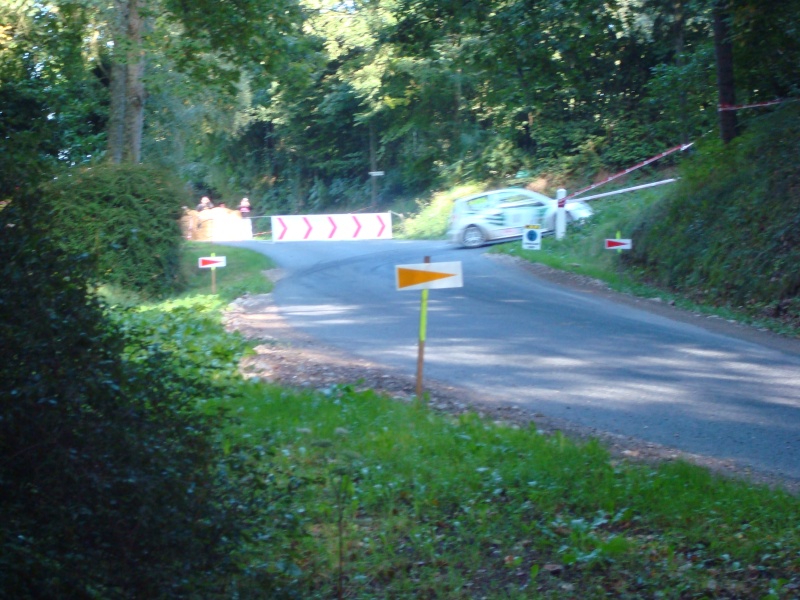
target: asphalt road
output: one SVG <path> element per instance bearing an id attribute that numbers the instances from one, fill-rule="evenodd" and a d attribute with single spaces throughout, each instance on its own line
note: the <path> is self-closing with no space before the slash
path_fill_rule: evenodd
<path id="1" fill-rule="evenodd" d="M 434 262 L 462 261 L 465 287 L 430 291 L 425 376 L 452 385 L 465 386 L 493 400 L 607 432 L 640 438 L 687 452 L 727 460 L 777 476 L 800 481 L 800 343 L 763 344 L 739 335 L 708 330 L 703 319 L 675 319 L 593 293 L 550 283 L 514 265 L 490 259 L 481 251 L 456 249 L 444 242 L 365 241 L 359 242 L 236 243 L 269 255 L 287 274 L 275 287 L 274 299 L 289 323 L 324 342 L 412 374 L 416 371 L 420 292 L 395 290 L 395 265 L 423 263 L 426 255 Z"/>

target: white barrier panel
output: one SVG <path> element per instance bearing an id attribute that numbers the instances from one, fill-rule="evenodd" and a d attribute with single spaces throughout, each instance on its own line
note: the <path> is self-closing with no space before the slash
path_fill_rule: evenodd
<path id="1" fill-rule="evenodd" d="M 392 239 L 392 230 L 391 213 L 316 215 L 299 216 L 295 215 L 271 217 L 272 236 L 273 242 L 288 241 L 332 241 L 386 239 Z"/>

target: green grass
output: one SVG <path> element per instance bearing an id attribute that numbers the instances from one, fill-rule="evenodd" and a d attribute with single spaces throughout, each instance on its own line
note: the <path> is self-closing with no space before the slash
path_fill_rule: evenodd
<path id="1" fill-rule="evenodd" d="M 665 186 L 654 190 L 628 193 L 592 202 L 595 214 L 588 222 L 569 224 L 564 238 L 557 240 L 552 236 L 543 237 L 541 251 L 523 250 L 519 241 L 493 246 L 490 251 L 519 257 L 530 262 L 540 263 L 560 270 L 587 276 L 606 282 L 611 289 L 645 298 L 659 298 L 685 310 L 736 321 L 790 336 L 800 336 L 800 329 L 789 323 L 768 317 L 751 310 L 715 303 L 703 303 L 698 296 L 691 297 L 676 291 L 652 285 L 640 270 L 627 264 L 623 251 L 605 250 L 604 239 L 612 238 L 632 239 L 634 246 L 638 242 L 632 234 L 642 213 L 653 204 L 659 201 L 668 190 Z"/>
<path id="2" fill-rule="evenodd" d="M 232 300 L 248 292 L 254 294 L 269 293 L 272 289 L 272 283 L 263 273 L 275 265 L 266 256 L 245 249 L 200 242 L 187 242 L 182 255 L 181 264 L 182 271 L 187 282 L 186 294 L 211 294 L 211 269 L 198 269 L 198 258 L 214 255 L 226 257 L 226 267 L 216 269 L 216 281 L 217 295 L 224 300 Z"/>
<path id="3" fill-rule="evenodd" d="M 800 580 L 800 500 L 787 493 L 715 476 L 705 469 L 677 461 L 652 467 L 615 461 L 598 442 L 576 443 L 560 435 L 548 436 L 466 415 L 453 417 L 344 386 L 318 392 L 290 390 L 250 381 L 226 405 L 239 420 L 231 435 L 260 442 L 266 434 L 277 478 L 306 482 L 295 492 L 291 515 L 308 533 L 292 547 L 302 598 L 396 598 L 687 598 L 691 597 L 794 598 Z M 570 243 L 578 244 L 579 235 L 591 235 L 591 226 L 573 233 Z M 610 258 L 603 251 L 596 256 L 599 263 Z"/>
<path id="4" fill-rule="evenodd" d="M 242 352 L 242 340 L 223 331 L 218 318 L 228 296 L 255 281 L 263 289 L 257 275 L 266 265 L 256 254 L 218 246 L 216 253 L 249 274 L 219 280 L 224 289 L 215 297 L 206 295 L 205 273 L 196 268 L 197 256 L 211 255 L 211 246 L 201 243 L 185 259 L 197 293 L 143 308 L 130 321 L 204 372 L 221 392 L 206 408 L 223 407 L 234 417 L 228 436 L 267 449 L 270 486 L 285 489 L 279 525 L 299 524 L 304 534 L 265 532 L 262 544 L 280 543 L 284 559 L 268 568 L 292 579 L 299 598 L 488 598 L 797 598 L 800 584 L 800 499 L 788 493 L 714 475 L 709 470 L 682 462 L 647 465 L 614 460 L 598 441 L 576 442 L 562 436 L 485 420 L 474 414 L 450 416 L 346 386 L 319 391 L 299 391 L 236 377 L 233 365 Z M 595 222 L 572 232 L 565 244 L 576 244 L 599 225 Z M 597 252 L 598 269 L 614 257 Z"/>
<path id="5" fill-rule="evenodd" d="M 254 437 L 268 430 L 279 470 L 307 482 L 296 495 L 297 515 L 310 535 L 298 546 L 304 598 L 715 598 L 792 598 L 800 581 L 800 500 L 787 494 L 713 476 L 704 469 L 676 461 L 656 467 L 618 463 L 596 442 L 577 444 L 560 435 L 545 436 L 534 431 L 489 422 L 472 415 L 453 417 L 436 414 L 422 407 L 340 387 L 323 392 L 297 392 L 251 383 L 238 410 L 238 435 Z"/>
<path id="6" fill-rule="evenodd" d="M 450 215 L 452 210 L 453 200 L 480 191 L 480 187 L 476 184 L 466 184 L 453 189 L 435 193 L 430 198 L 417 200 L 415 212 L 408 216 L 404 216 L 396 229 L 396 237 L 403 239 L 438 239 L 444 237 L 448 228 Z"/>
<path id="7" fill-rule="evenodd" d="M 517 256 L 532 262 L 537 262 L 562 270 L 597 278 L 622 291 L 633 291 L 637 289 L 645 293 L 658 294 L 659 290 L 638 285 L 629 273 L 625 272 L 621 263 L 622 251 L 611 251 L 604 249 L 605 238 L 631 238 L 631 229 L 639 212 L 658 200 L 661 192 L 634 192 L 592 202 L 595 215 L 587 221 L 569 224 L 564 238 L 558 240 L 553 236 L 543 237 L 541 250 L 523 250 L 520 241 L 494 246 L 491 251 Z"/>

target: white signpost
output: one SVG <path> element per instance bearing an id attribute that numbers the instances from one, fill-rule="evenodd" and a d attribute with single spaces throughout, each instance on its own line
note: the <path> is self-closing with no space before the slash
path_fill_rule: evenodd
<path id="1" fill-rule="evenodd" d="M 451 262 L 429 263 L 396 266 L 396 290 L 438 289 L 458 287 L 463 287 L 462 262 Z"/>
<path id="2" fill-rule="evenodd" d="M 422 401 L 424 351 L 426 339 L 428 294 L 430 289 L 437 289 L 463 287 L 462 263 L 460 261 L 450 262 L 430 263 L 430 257 L 425 257 L 425 263 L 421 264 L 401 265 L 396 266 L 396 287 L 397 291 L 412 290 L 421 290 L 420 327 L 419 333 L 416 390 L 417 401 Z"/>
<path id="3" fill-rule="evenodd" d="M 632 249 L 632 239 L 605 239 L 605 249 L 620 250 L 628 250 Z"/>
<path id="4" fill-rule="evenodd" d="M 522 247 L 525 250 L 541 250 L 541 226 L 538 224 L 534 224 L 530 225 L 526 225 L 523 230 Z"/>
<path id="5" fill-rule="evenodd" d="M 216 256 L 213 252 L 210 257 L 200 257 L 198 260 L 198 268 L 207 268 L 211 270 L 212 294 L 216 294 L 216 267 L 227 267 L 226 256 Z"/>
<path id="6" fill-rule="evenodd" d="M 226 256 L 212 256 L 210 257 L 200 257 L 198 260 L 198 268 L 207 268 L 226 267 Z"/>
<path id="7" fill-rule="evenodd" d="M 272 235 L 273 242 L 300 241 L 335 241 L 385 239 L 392 239 L 392 227 L 391 212 L 384 213 L 315 215 L 300 216 L 296 215 L 271 217 Z"/>

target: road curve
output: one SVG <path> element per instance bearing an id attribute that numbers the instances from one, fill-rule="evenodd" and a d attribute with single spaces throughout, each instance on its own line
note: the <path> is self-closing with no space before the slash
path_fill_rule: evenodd
<path id="1" fill-rule="evenodd" d="M 711 331 L 701 323 L 671 318 L 608 297 L 551 283 L 511 264 L 490 259 L 481 251 L 455 249 L 444 242 L 375 241 L 299 243 L 243 242 L 230 245 L 250 248 L 269 256 L 287 273 L 274 290 L 275 301 L 290 324 L 331 345 L 413 374 L 416 366 L 420 292 L 395 291 L 395 265 L 422 263 L 427 255 L 433 262 L 462 261 L 465 287 L 430 291 L 425 377 L 472 389 L 488 399 L 615 434 L 634 437 L 694 454 L 713 457 L 786 479 L 800 481 L 800 344 L 786 339 L 779 345 L 755 342 L 740 335 Z"/>

